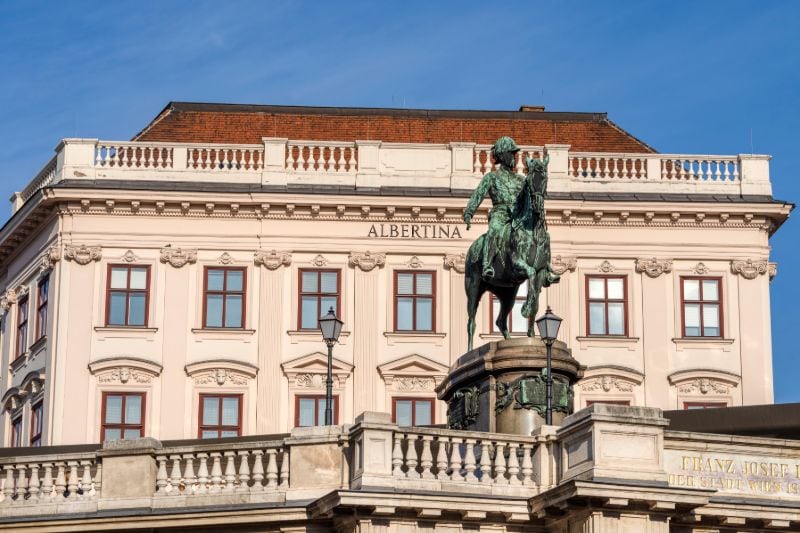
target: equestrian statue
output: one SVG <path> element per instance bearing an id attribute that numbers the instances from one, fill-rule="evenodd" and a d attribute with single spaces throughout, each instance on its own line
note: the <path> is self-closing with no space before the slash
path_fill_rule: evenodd
<path id="1" fill-rule="evenodd" d="M 496 325 L 505 338 L 509 338 L 508 316 L 513 307 L 520 285 L 529 282 L 526 300 L 521 311 L 521 315 L 529 319 L 535 316 L 538 310 L 540 293 L 543 288 L 559 281 L 559 276 L 552 271 L 550 264 L 550 238 L 546 227 L 544 201 L 547 187 L 547 166 L 549 158 L 539 159 L 526 158 L 527 176 L 515 173 L 516 156 L 519 149 L 512 138 L 504 136 L 496 141 L 490 153 L 498 167 L 484 176 L 470 198 L 464 213 L 465 226 L 470 229 L 473 216 L 487 194 L 492 202 L 487 232 L 476 239 L 470 247 L 466 258 L 465 275 L 465 286 L 468 302 L 468 350 L 472 350 L 477 308 L 483 294 L 488 290 L 498 298 L 500 307 Z M 530 319 L 527 336 L 535 336 L 534 321 Z"/>

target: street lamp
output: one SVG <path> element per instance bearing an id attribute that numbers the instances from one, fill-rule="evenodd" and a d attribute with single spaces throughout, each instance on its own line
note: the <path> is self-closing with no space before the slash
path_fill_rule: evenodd
<path id="1" fill-rule="evenodd" d="M 333 425 L 333 412 L 332 407 L 333 397 L 332 390 L 333 386 L 332 369 L 332 362 L 333 346 L 337 342 L 342 330 L 343 322 L 337 317 L 333 307 L 331 306 L 327 314 L 319 318 L 319 327 L 322 333 L 323 338 L 328 348 L 326 390 L 325 425 Z"/>
<path id="2" fill-rule="evenodd" d="M 546 364 L 547 368 L 546 387 L 546 414 L 545 421 L 547 425 L 552 425 L 552 346 L 557 336 L 562 319 L 553 313 L 548 305 L 545 314 L 536 319 L 536 324 L 542 339 L 546 346 Z"/>

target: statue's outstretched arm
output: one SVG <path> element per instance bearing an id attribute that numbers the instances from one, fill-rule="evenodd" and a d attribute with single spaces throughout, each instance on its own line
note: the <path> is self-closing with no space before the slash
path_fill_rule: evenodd
<path id="1" fill-rule="evenodd" d="M 476 188 L 468 201 L 464 214 L 464 220 L 469 230 L 472 218 L 488 192 L 491 184 L 491 173 L 487 173 Z"/>

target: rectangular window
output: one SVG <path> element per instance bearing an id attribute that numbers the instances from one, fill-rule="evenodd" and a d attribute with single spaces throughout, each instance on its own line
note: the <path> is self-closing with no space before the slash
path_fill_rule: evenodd
<path id="1" fill-rule="evenodd" d="M 209 394 L 200 394 L 199 424 L 198 437 L 203 439 L 241 436 L 242 394 L 231 395 Z"/>
<path id="2" fill-rule="evenodd" d="M 304 396 L 296 396 L 295 411 L 295 427 L 302 427 L 319 426 L 324 425 L 325 419 L 326 399 L 324 395 L 308 395 Z M 338 396 L 332 396 L 333 425 L 338 424 Z"/>
<path id="3" fill-rule="evenodd" d="M 43 411 L 43 402 L 40 401 L 32 407 L 31 416 L 30 445 L 32 447 L 37 447 L 41 446 Z"/>
<path id="4" fill-rule="evenodd" d="M 244 328 L 246 285 L 246 269 L 242 267 L 206 267 L 205 272 L 204 295 L 204 318 L 203 327 L 208 328 L 227 328 L 240 329 Z"/>
<path id="5" fill-rule="evenodd" d="M 528 283 L 524 283 L 519 287 L 514 305 L 508 317 L 508 328 L 511 333 L 515 333 L 526 334 L 529 327 L 529 319 L 522 316 L 521 311 L 527 297 Z M 492 294 L 490 302 L 492 319 L 491 328 L 491 333 L 501 333 L 497 327 L 496 323 L 500 310 L 500 301 Z"/>
<path id="6" fill-rule="evenodd" d="M 609 335 L 627 336 L 627 285 L 625 276 L 597 276 L 586 276 L 587 318 L 588 335 Z"/>
<path id="7" fill-rule="evenodd" d="M 727 407 L 727 402 L 684 402 L 684 409 L 687 410 L 703 409 L 716 408 L 722 408 Z"/>
<path id="8" fill-rule="evenodd" d="M 145 393 L 119 392 L 104 392 L 102 399 L 102 411 L 101 442 L 108 440 L 127 439 L 139 438 L 144 436 Z"/>
<path id="9" fill-rule="evenodd" d="M 630 406 L 630 401 L 626 400 L 586 400 L 586 407 L 596 404 L 619 405 Z"/>
<path id="10" fill-rule="evenodd" d="M 12 419 L 11 424 L 11 429 L 10 436 L 9 447 L 22 447 L 22 416 L 18 416 L 17 418 Z"/>
<path id="11" fill-rule="evenodd" d="M 44 276 L 39 282 L 37 286 L 37 311 L 35 336 L 36 340 L 40 339 L 46 335 L 47 323 L 48 296 L 49 290 L 49 276 Z"/>
<path id="12" fill-rule="evenodd" d="M 722 309 L 721 278 L 681 277 L 681 292 L 683 327 L 683 337 L 723 337 L 722 322 Z"/>
<path id="13" fill-rule="evenodd" d="M 108 265 L 108 279 L 106 325 L 111 326 L 124 326 L 147 327 L 147 313 L 149 301 L 149 280 L 150 266 L 122 265 Z"/>
<path id="14" fill-rule="evenodd" d="M 302 269 L 299 273 L 299 320 L 298 330 L 314 330 L 319 329 L 319 318 L 328 312 L 332 306 L 338 316 L 340 316 L 340 272 L 336 270 L 318 270 Z"/>
<path id="15" fill-rule="evenodd" d="M 400 426 L 423 426 L 435 424 L 434 407 L 434 400 L 429 398 L 393 398 L 393 405 L 392 409 L 393 417 L 393 422 Z"/>
<path id="16" fill-rule="evenodd" d="M 394 300 L 394 309 L 395 331 L 412 331 L 431 332 L 435 330 L 435 272 L 415 272 L 395 271 Z"/>
<path id="17" fill-rule="evenodd" d="M 27 295 L 18 301 L 17 325 L 16 348 L 16 356 L 18 357 L 24 354 L 28 348 L 28 327 L 29 301 Z"/>

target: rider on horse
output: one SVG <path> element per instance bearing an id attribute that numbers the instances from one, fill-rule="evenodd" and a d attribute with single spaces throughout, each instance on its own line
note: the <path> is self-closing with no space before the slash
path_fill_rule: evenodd
<path id="1" fill-rule="evenodd" d="M 464 212 L 464 220 L 469 230 L 471 223 L 471 219 L 488 192 L 494 206 L 490 211 L 488 228 L 482 251 L 482 278 L 491 279 L 495 274 L 493 264 L 496 258 L 503 262 L 505 257 L 505 249 L 510 239 L 513 221 L 513 211 L 517 198 L 525 183 L 525 177 L 515 173 L 516 155 L 519 149 L 512 138 L 505 136 L 497 140 L 492 149 L 492 154 L 498 166 L 497 170 L 487 173 L 473 193 Z"/>

